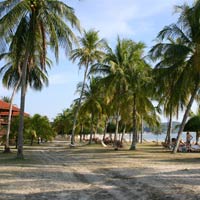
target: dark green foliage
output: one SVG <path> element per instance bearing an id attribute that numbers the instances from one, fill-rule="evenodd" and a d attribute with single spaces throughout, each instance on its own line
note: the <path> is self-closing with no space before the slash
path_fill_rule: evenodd
<path id="1" fill-rule="evenodd" d="M 195 132 L 200 131 L 200 116 L 198 115 L 199 116 L 195 116 L 189 119 L 187 122 L 184 127 L 184 131 L 188 131 Z"/>

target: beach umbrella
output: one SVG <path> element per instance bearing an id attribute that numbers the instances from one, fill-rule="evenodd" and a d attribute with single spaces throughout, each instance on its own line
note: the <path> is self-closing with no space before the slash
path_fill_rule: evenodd
<path id="1" fill-rule="evenodd" d="M 199 135 L 200 131 L 200 115 L 196 115 L 196 116 L 190 118 L 187 122 L 184 127 L 184 131 L 187 131 L 196 132 L 196 143 L 198 143 L 198 141 L 200 134 Z"/>

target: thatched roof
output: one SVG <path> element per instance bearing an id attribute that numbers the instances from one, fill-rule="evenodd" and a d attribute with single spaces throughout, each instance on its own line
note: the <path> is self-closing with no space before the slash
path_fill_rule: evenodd
<path id="1" fill-rule="evenodd" d="M 190 118 L 185 125 L 184 130 L 184 131 L 188 131 L 195 132 L 200 131 L 200 115 L 196 115 L 196 116 Z"/>

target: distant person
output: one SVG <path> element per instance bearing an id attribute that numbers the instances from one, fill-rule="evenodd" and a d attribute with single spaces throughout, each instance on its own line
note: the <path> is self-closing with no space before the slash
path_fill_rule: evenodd
<path id="1" fill-rule="evenodd" d="M 191 145 L 191 140 L 193 139 L 192 135 L 188 132 L 187 131 L 186 138 L 186 143 L 187 145 Z"/>

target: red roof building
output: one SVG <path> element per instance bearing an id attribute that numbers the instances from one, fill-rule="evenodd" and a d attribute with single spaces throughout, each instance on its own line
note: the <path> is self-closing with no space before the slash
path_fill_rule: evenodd
<path id="1" fill-rule="evenodd" d="M 0 129 L 4 127 L 6 127 L 8 123 L 8 119 L 9 113 L 10 104 L 1 100 L 0 101 Z M 12 117 L 19 116 L 20 112 L 20 109 L 17 107 L 13 105 L 12 108 Z M 0 137 L 5 134 L 5 131 L 2 131 L 0 130 Z M 24 116 L 29 116 L 29 114 L 28 113 L 24 113 Z"/>

